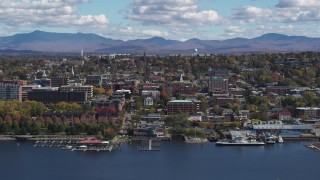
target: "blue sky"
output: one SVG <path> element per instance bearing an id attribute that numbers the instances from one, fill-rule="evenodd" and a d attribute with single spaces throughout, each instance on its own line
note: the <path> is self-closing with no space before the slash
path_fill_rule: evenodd
<path id="1" fill-rule="evenodd" d="M 30 32 L 36 30 L 40 30 L 52 32 L 61 32 L 74 33 L 78 32 L 89 33 L 95 33 L 109 38 L 126 40 L 140 38 L 147 38 L 159 36 L 169 39 L 185 40 L 193 38 L 204 39 L 227 39 L 237 37 L 253 38 L 266 33 L 279 33 L 291 35 L 301 35 L 313 37 L 319 37 L 320 31 L 320 0 L 0 0 L 0 36 L 6 36 L 18 33 Z"/>

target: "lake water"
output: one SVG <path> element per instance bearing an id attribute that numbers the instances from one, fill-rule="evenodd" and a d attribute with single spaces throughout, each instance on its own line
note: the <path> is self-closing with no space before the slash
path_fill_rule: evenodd
<path id="1" fill-rule="evenodd" d="M 271 145 L 255 147 L 217 147 L 214 143 L 198 144 L 186 144 L 182 142 L 161 142 L 161 151 L 139 151 L 135 145 L 129 144 L 123 144 L 120 151 L 106 152 L 73 152 L 56 148 L 45 148 L 35 147 L 30 143 L 22 143 L 18 146 L 16 142 L 1 142 L 0 143 L 0 180 L 124 180 L 128 179 L 133 180 L 240 180 L 244 179 L 249 180 L 320 180 L 320 152 L 313 151 L 303 146 L 309 142 L 286 142 L 282 144 Z"/>

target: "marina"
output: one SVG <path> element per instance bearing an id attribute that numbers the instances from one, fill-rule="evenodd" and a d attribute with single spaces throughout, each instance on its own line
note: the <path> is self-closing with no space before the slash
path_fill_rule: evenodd
<path id="1" fill-rule="evenodd" d="M 88 138 L 79 141 L 75 140 L 63 141 L 48 140 L 42 141 L 35 141 L 33 147 L 39 147 L 43 148 L 48 147 L 54 147 L 66 150 L 77 151 L 111 151 L 116 149 L 120 149 L 121 143 L 116 141 L 108 142 L 110 141 L 103 141 L 93 138 Z"/>

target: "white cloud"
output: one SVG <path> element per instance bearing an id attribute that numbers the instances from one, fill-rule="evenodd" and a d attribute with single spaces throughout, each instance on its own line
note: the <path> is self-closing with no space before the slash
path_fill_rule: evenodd
<path id="1" fill-rule="evenodd" d="M 90 33 L 94 33 L 102 36 L 107 37 L 114 39 L 128 40 L 137 39 L 145 39 L 155 37 L 155 36 L 164 37 L 169 38 L 167 39 L 174 38 L 168 32 L 164 30 L 162 31 L 154 29 L 138 29 L 137 27 L 117 25 L 118 24 L 112 24 L 112 26 L 108 26 L 108 28 L 101 28 L 103 27 L 94 28 L 86 27 L 82 28 L 82 32 Z"/>
<path id="2" fill-rule="evenodd" d="M 196 0 L 161 0 L 134 0 L 131 6 L 133 8 L 131 13 L 127 17 L 132 20 L 137 21 L 144 25 L 173 25 L 180 26 L 194 24 L 202 25 L 205 24 L 217 24 L 221 23 L 222 19 L 217 11 L 211 10 L 199 10 Z"/>
<path id="3" fill-rule="evenodd" d="M 292 4 L 291 1 L 284 0 L 280 0 L 279 4 L 277 6 L 269 8 L 262 8 L 250 6 L 243 6 L 236 9 L 233 17 L 235 19 L 239 19 L 244 20 L 247 22 L 260 22 L 265 23 L 269 22 L 284 23 L 301 22 L 299 23 L 312 22 L 320 22 L 320 13 L 319 8 L 320 2 L 318 1 L 308 0 L 304 1 L 300 0 L 294 0 L 294 2 L 298 4 Z M 302 2 L 307 2 L 307 1 L 311 3 L 311 5 L 313 1 L 314 6 L 307 6 Z"/>
<path id="4" fill-rule="evenodd" d="M 237 37 L 243 37 L 245 35 L 246 29 L 238 26 L 232 26 L 234 25 L 230 26 L 229 26 L 224 29 L 225 33 L 223 36 L 217 38 L 222 39 L 220 38 L 225 39 Z"/>
<path id="5" fill-rule="evenodd" d="M 86 3 L 90 0 L 24 0 L 20 1 L 14 0 L 2 0 L 0 3 L 0 22 L 7 26 L 17 27 L 21 26 L 30 27 L 63 27 L 70 26 L 77 27 L 90 25 L 99 26 L 105 26 L 110 23 L 108 19 L 104 14 L 98 15 L 77 15 L 78 3 Z"/>
<path id="6" fill-rule="evenodd" d="M 278 2 L 277 6 L 282 8 L 293 7 L 314 7 L 318 6 L 319 8 L 320 4 L 320 1 L 318 0 L 279 0 L 279 4 Z"/>
<path id="7" fill-rule="evenodd" d="M 168 34 L 167 32 L 164 32 L 156 30 L 143 30 L 142 33 L 146 35 L 153 36 L 165 37 L 169 35 Z"/>
<path id="8" fill-rule="evenodd" d="M 96 24 L 105 25 L 109 23 L 109 21 L 106 17 L 106 16 L 102 14 L 100 15 L 89 15 L 81 16 L 77 19 L 75 21 L 71 22 L 72 25 L 81 26 L 87 25 L 91 25 L 95 26 Z"/>
<path id="9" fill-rule="evenodd" d="M 241 33 L 245 32 L 245 29 L 237 26 L 230 26 L 226 28 L 225 27 L 225 31 L 228 33 Z"/>
<path id="10" fill-rule="evenodd" d="M 236 13 L 234 14 L 234 18 L 236 19 L 240 19 L 248 22 L 252 22 L 258 20 L 256 19 L 261 19 L 269 17 L 272 13 L 273 12 L 267 9 L 263 9 L 258 7 L 248 6 L 243 6 L 236 9 Z"/>

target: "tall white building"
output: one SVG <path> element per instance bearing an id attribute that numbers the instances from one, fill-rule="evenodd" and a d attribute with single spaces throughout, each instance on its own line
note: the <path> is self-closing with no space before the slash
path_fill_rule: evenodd
<path id="1" fill-rule="evenodd" d="M 150 97 L 146 97 L 148 98 L 145 98 L 144 102 L 144 106 L 153 106 L 153 99 Z"/>

